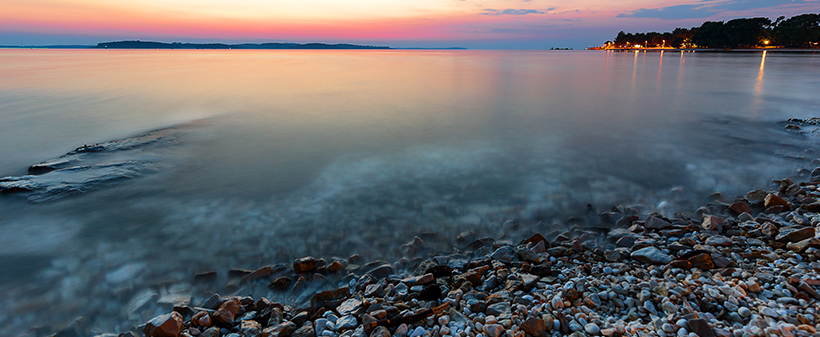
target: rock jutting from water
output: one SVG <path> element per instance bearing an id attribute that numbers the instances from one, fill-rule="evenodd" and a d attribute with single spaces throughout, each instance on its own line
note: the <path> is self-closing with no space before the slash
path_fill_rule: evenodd
<path id="1" fill-rule="evenodd" d="M 149 337 L 171 336 L 288 337 L 421 337 L 456 336 L 460 337 L 631 336 L 818 336 L 820 325 L 820 239 L 816 238 L 820 219 L 820 176 L 809 182 L 795 183 L 787 179 L 776 181 L 773 191 L 752 191 L 730 203 L 712 202 L 697 210 L 695 219 L 682 215 L 670 219 L 656 213 L 640 219 L 632 209 L 618 207 L 600 216 L 616 224 L 605 235 L 579 228 L 552 235 L 535 234 L 517 244 L 479 237 L 467 232 L 458 236 L 464 248 L 391 264 L 381 261 L 363 264 L 354 257 L 329 261 L 312 257 L 297 258 L 290 269 L 284 264 L 241 273 L 242 279 L 224 288 L 234 296 L 212 295 L 205 303 L 177 305 L 173 314 L 159 315 L 138 329 Z M 291 303 L 277 303 L 267 299 L 242 296 L 243 284 L 267 285 L 274 292 L 291 292 L 299 297 Z M 416 238 L 406 246 L 424 247 L 423 240 Z M 182 318 L 183 326 L 178 330 L 176 318 Z M 413 270 L 405 274 L 396 270 Z"/>
<path id="2" fill-rule="evenodd" d="M 149 132 L 128 138 L 89 145 L 84 145 L 61 156 L 28 167 L 28 175 L 0 177 L 0 194 L 17 194 L 25 196 L 29 202 L 36 203 L 50 202 L 110 186 L 120 182 L 137 178 L 157 171 L 158 158 L 149 151 L 175 144 L 185 128 L 197 123 L 192 122 Z"/>

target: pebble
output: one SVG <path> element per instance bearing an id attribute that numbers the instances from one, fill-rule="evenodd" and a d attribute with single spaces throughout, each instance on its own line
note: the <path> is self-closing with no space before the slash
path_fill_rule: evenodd
<path id="1" fill-rule="evenodd" d="M 585 325 L 584 330 L 587 334 L 594 336 L 598 335 L 601 333 L 601 329 L 595 324 L 593 323 L 589 323 Z"/>

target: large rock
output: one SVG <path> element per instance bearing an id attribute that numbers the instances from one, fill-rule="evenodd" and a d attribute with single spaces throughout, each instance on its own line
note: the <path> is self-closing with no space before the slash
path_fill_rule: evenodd
<path id="1" fill-rule="evenodd" d="M 263 337 L 264 336 L 289 337 L 298 329 L 295 323 L 291 321 L 287 321 L 264 329 L 262 333 Z"/>
<path id="2" fill-rule="evenodd" d="M 387 328 L 381 326 L 375 327 L 369 336 L 372 337 L 391 337 L 391 334 Z"/>
<path id="3" fill-rule="evenodd" d="M 304 324 L 304 325 L 292 333 L 292 337 L 315 337 L 315 331 L 312 324 Z"/>
<path id="4" fill-rule="evenodd" d="M 721 231 L 723 224 L 725 221 L 723 218 L 715 216 L 709 215 L 703 216 L 703 221 L 701 227 L 706 230 L 717 231 Z"/>
<path id="5" fill-rule="evenodd" d="M 340 305 L 336 309 L 339 314 L 344 315 L 355 315 L 359 313 L 362 309 L 362 301 L 357 299 L 353 298 L 345 301 Z"/>
<path id="6" fill-rule="evenodd" d="M 765 197 L 764 202 L 764 207 L 768 208 L 777 206 L 781 206 L 787 211 L 791 209 L 791 208 L 788 202 L 782 198 L 774 194 L 769 194 Z"/>
<path id="7" fill-rule="evenodd" d="M 375 267 L 366 273 L 378 279 L 382 279 L 392 274 L 395 274 L 395 269 L 389 264 L 385 263 Z"/>
<path id="8" fill-rule="evenodd" d="M 507 246 L 502 246 L 492 253 L 491 257 L 496 260 L 505 263 L 509 263 L 513 262 L 516 258 L 516 252 L 514 248 Z"/>
<path id="9" fill-rule="evenodd" d="M 252 320 L 243 320 L 240 324 L 240 332 L 242 336 L 249 337 L 256 337 L 260 335 L 262 331 L 262 327 L 260 323 Z"/>
<path id="10" fill-rule="evenodd" d="M 645 228 L 650 229 L 658 229 L 658 230 L 667 228 L 672 227 L 672 224 L 662 219 L 653 216 L 649 216 L 646 220 L 644 226 Z"/>
<path id="11" fill-rule="evenodd" d="M 417 285 L 423 285 L 431 282 L 435 279 L 432 273 L 422 275 L 405 278 L 400 281 L 411 287 Z"/>
<path id="12" fill-rule="evenodd" d="M 820 248 L 820 239 L 812 237 L 798 242 L 794 242 L 787 244 L 787 248 L 795 252 L 801 253 L 812 247 L 816 248 Z"/>
<path id="13" fill-rule="evenodd" d="M 171 313 L 155 317 L 146 323 L 143 331 L 146 337 L 177 337 L 182 331 L 184 327 L 183 316 L 176 312 L 171 312 Z"/>
<path id="14" fill-rule="evenodd" d="M 689 258 L 688 260 L 693 268 L 698 268 L 702 270 L 708 270 L 714 268 L 715 266 L 711 256 L 709 253 L 701 253 L 696 255 Z"/>
<path id="15" fill-rule="evenodd" d="M 715 337 L 714 331 L 707 321 L 704 319 L 700 318 L 698 319 L 691 319 L 686 322 L 688 326 L 690 331 L 696 334 L 701 337 Z"/>
<path id="16" fill-rule="evenodd" d="M 785 243 L 790 242 L 797 242 L 811 238 L 815 236 L 815 227 L 806 227 L 804 228 L 781 228 L 777 235 L 775 239 L 776 241 Z"/>
<path id="17" fill-rule="evenodd" d="M 498 316 L 505 314 L 510 314 L 511 312 L 510 304 L 508 302 L 502 301 L 488 306 L 486 310 L 487 315 L 491 315 Z"/>
<path id="18" fill-rule="evenodd" d="M 310 256 L 306 256 L 308 257 L 299 258 L 295 260 L 293 264 L 293 268 L 296 273 L 310 272 L 317 268 L 317 260 Z"/>
<path id="19" fill-rule="evenodd" d="M 732 246 L 733 244 L 732 240 L 724 236 L 716 235 L 718 236 L 713 236 L 708 238 L 705 242 L 706 245 L 716 246 L 727 247 Z"/>
<path id="20" fill-rule="evenodd" d="M 241 302 L 236 298 L 230 298 L 223 303 L 212 316 L 214 323 L 220 326 L 232 326 L 236 315 L 239 311 L 241 307 Z"/>
<path id="21" fill-rule="evenodd" d="M 635 251 L 631 253 L 631 257 L 637 261 L 644 263 L 657 264 L 667 264 L 673 260 L 672 256 L 664 253 L 658 249 L 654 247 L 647 247 Z"/>
<path id="22" fill-rule="evenodd" d="M 747 193 L 744 197 L 751 205 L 756 206 L 763 206 L 764 202 L 765 199 L 768 194 L 764 191 L 760 190 L 755 190 Z"/>
<path id="23" fill-rule="evenodd" d="M 548 336 L 547 329 L 544 320 L 538 318 L 532 317 L 521 323 L 519 327 L 528 334 L 537 337 L 544 337 Z"/>

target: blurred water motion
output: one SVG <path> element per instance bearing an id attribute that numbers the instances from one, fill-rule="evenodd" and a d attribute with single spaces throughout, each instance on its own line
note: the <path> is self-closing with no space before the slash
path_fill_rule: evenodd
<path id="1" fill-rule="evenodd" d="M 325 257 L 358 253 L 369 259 L 397 260 L 403 254 L 399 246 L 426 232 L 438 233 L 429 241 L 444 249 L 464 229 L 511 240 L 524 231 L 550 231 L 569 216 L 580 215 L 589 203 L 598 211 L 620 204 L 641 204 L 643 212 L 686 210 L 717 190 L 730 197 L 812 164 L 814 144 L 805 135 L 785 132 L 779 122 L 791 117 L 804 118 L 817 114 L 820 56 L 767 53 L 730 54 L 618 52 L 454 51 L 2 50 L 0 62 L 0 176 L 25 176 L 28 166 L 60 156 L 84 145 L 124 139 L 169 126 L 182 130 L 170 145 L 94 153 L 94 163 L 150 159 L 153 170 L 139 177 L 50 202 L 31 204 L 21 194 L 0 195 L 0 304 L 9 309 L 0 314 L 0 324 L 26 335 L 32 326 L 51 325 L 54 330 L 83 314 L 100 331 L 122 331 L 162 310 L 160 306 L 135 306 L 158 282 L 173 279 L 177 290 L 194 292 L 191 275 L 201 271 L 254 268 L 308 254 Z M 519 229 L 497 225 L 510 217 L 520 219 Z"/>

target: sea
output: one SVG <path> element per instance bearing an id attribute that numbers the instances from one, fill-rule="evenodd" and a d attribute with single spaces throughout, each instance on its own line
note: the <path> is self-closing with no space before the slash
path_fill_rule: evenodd
<path id="1" fill-rule="evenodd" d="M 38 336 L 80 326 L 89 334 L 125 332 L 179 304 L 199 305 L 212 294 L 263 296 L 297 306 L 317 287 L 295 292 L 269 290 L 263 283 L 239 283 L 229 277 L 230 269 L 253 270 L 267 265 L 288 264 L 303 256 L 361 262 L 388 261 L 407 273 L 421 257 L 463 249 L 455 239 L 461 232 L 516 243 L 535 231 L 548 235 L 603 226 L 599 213 L 629 207 L 644 214 L 694 217 L 696 208 L 709 202 L 730 203 L 749 190 L 770 188 L 772 179 L 804 179 L 820 163 L 816 133 L 811 125 L 790 126 L 794 120 L 820 116 L 820 56 L 816 53 L 643 51 L 301 50 L 94 50 L 0 49 L 0 178 L 6 188 L 0 197 L 0 325 L 14 336 Z M 204 285 L 195 281 L 195 275 L 210 272 L 218 276 Z M 322 287 L 331 288 L 350 280 L 330 278 Z"/>

